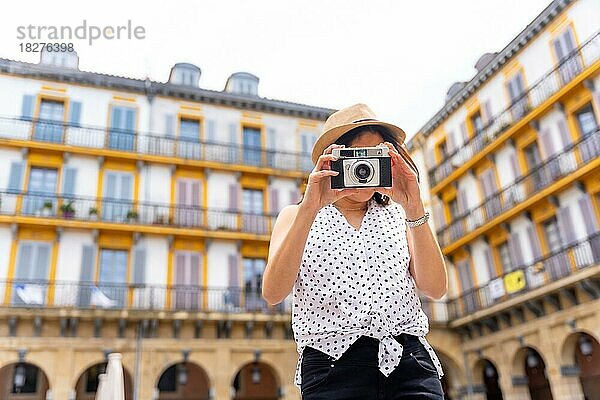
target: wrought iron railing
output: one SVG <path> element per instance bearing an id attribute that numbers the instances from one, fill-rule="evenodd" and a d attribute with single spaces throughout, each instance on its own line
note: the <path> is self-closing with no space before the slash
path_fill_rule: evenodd
<path id="1" fill-rule="evenodd" d="M 519 177 L 510 185 L 490 195 L 478 206 L 466 209 L 449 224 L 440 226 L 437 232 L 438 240 L 441 246 L 446 246 L 459 239 L 467 233 L 472 231 L 513 208 L 518 204 L 562 178 L 572 173 L 600 156 L 600 131 L 597 127 L 594 131 L 560 151 L 530 170 L 527 174 Z"/>
<path id="2" fill-rule="evenodd" d="M 313 166 L 310 154 L 269 149 L 259 147 L 245 146 L 225 142 L 213 141 L 201 141 L 183 137 L 163 136 L 152 133 L 141 132 L 111 128 L 106 128 L 89 126 L 46 120 L 0 116 L 0 139 L 41 142 L 65 145 L 77 148 L 100 149 L 167 157 L 173 157 L 188 160 L 210 161 L 225 164 L 242 165 L 290 171 L 306 172 L 312 170 Z"/>
<path id="3" fill-rule="evenodd" d="M 503 132 L 516 123 L 570 82 L 586 68 L 597 62 L 600 58 L 600 32 L 596 32 L 593 36 L 572 52 L 554 68 L 539 79 L 507 108 L 498 114 L 492 116 L 485 126 L 465 143 L 459 146 L 451 153 L 445 156 L 441 163 L 433 167 L 429 172 L 429 182 L 433 186 L 449 176 L 467 161 L 474 157 Z"/>
<path id="4" fill-rule="evenodd" d="M 552 283 L 586 268 L 600 263 L 600 230 L 584 239 L 573 242 L 533 261 L 520 265 L 515 269 L 489 281 L 485 284 L 465 291 L 458 297 L 447 302 L 449 319 L 456 319 L 477 311 L 490 307 L 531 290 Z"/>
<path id="5" fill-rule="evenodd" d="M 193 206 L 141 202 L 119 199 L 87 197 L 25 192 L 14 192 L 3 190 L 0 193 L 0 215 L 34 216 L 41 218 L 56 218 L 67 220 L 114 223 L 136 225 L 149 225 L 211 230 L 240 232 L 258 234 L 270 234 L 276 218 L 276 214 L 264 214 L 252 213 L 235 210 L 226 210 Z"/>
<path id="6" fill-rule="evenodd" d="M 51 307 L 66 308 L 119 310 L 123 309 L 161 311 L 236 312 L 287 313 L 291 310 L 291 296 L 277 305 L 271 306 L 262 297 L 260 289 L 247 289 L 236 287 L 217 288 L 188 285 L 161 285 L 67 281 L 23 280 L 15 279 L 0 281 L 0 294 L 10 299 L 3 307 L 47 308 Z"/>

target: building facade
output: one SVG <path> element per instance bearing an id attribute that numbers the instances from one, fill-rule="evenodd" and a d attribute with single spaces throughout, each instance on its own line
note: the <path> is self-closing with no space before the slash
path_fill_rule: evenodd
<path id="1" fill-rule="evenodd" d="M 430 305 L 434 320 L 447 320 L 447 328 L 460 336 L 459 377 L 462 397 L 473 399 L 600 399 L 600 238 L 598 230 L 600 218 L 600 47 L 600 3 L 592 0 L 564 1 L 553 2 L 500 52 L 484 54 L 475 64 L 476 75 L 468 82 L 455 82 L 449 89 L 443 106 L 406 145 L 427 173 L 425 186 L 439 242 L 447 262 L 450 288 L 444 301 Z"/>

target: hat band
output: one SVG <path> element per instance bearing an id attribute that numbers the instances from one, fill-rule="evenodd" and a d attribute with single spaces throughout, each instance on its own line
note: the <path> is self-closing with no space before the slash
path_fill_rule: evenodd
<path id="1" fill-rule="evenodd" d="M 357 120 L 351 122 L 353 123 L 356 123 L 366 121 L 377 121 L 376 119 L 372 118 L 364 118 L 360 119 Z"/>

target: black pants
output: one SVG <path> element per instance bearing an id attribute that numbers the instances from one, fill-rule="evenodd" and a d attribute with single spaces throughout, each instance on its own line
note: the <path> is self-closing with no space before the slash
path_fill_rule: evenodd
<path id="1" fill-rule="evenodd" d="M 442 386 L 436 369 L 427 351 L 417 336 L 402 334 L 394 338 L 403 345 L 403 355 L 400 363 L 387 378 L 378 368 L 378 359 L 379 339 L 363 336 L 356 340 L 336 362 L 326 354 L 309 346 L 304 348 L 301 370 L 301 391 L 303 400 L 394 400 L 398 399 L 409 400 L 440 400 L 444 398 Z"/>

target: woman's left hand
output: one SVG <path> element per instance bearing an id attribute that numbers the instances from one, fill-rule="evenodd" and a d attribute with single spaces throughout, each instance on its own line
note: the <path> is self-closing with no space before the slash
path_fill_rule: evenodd
<path id="1" fill-rule="evenodd" d="M 393 201 L 400 204 L 405 209 L 407 219 L 414 219 L 420 217 L 423 213 L 424 208 L 421 197 L 416 173 L 411 168 L 391 143 L 385 141 L 384 144 L 390 149 L 389 153 L 391 157 L 392 177 L 392 188 L 377 188 L 377 191 L 384 195 L 387 195 Z"/>

